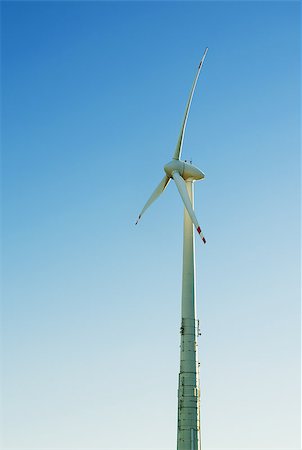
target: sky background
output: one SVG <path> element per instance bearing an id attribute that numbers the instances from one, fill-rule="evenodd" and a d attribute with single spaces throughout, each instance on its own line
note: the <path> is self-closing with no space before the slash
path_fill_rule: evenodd
<path id="1" fill-rule="evenodd" d="M 138 227 L 133 226 L 138 213 L 163 175 L 163 166 L 174 152 L 189 90 L 205 47 L 210 47 L 192 103 L 183 152 L 207 177 L 195 187 L 195 211 L 208 243 L 196 242 L 198 315 L 203 335 L 199 339 L 203 449 L 300 449 L 300 416 L 299 189 L 300 177 L 300 4 L 296 2 L 223 2 L 2 2 L 2 166 L 3 227 L 2 378 L 3 409 L 2 449 L 176 450 L 177 388 L 179 361 L 183 206 L 173 182 L 146 214 Z"/>

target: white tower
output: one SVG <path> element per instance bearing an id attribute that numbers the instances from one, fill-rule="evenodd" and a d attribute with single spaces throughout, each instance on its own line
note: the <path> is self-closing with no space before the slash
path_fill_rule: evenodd
<path id="1" fill-rule="evenodd" d="M 181 319 L 181 326 L 180 367 L 178 387 L 178 418 L 177 441 L 177 450 L 200 450 L 200 396 L 199 377 L 198 346 L 197 341 L 199 333 L 199 327 L 196 315 L 195 278 L 195 252 L 193 223 L 186 209 L 185 208 L 184 213 L 183 260 L 182 290 Z M 193 207 L 194 207 L 194 187 L 193 180 L 187 180 L 186 184 L 189 196 Z"/>

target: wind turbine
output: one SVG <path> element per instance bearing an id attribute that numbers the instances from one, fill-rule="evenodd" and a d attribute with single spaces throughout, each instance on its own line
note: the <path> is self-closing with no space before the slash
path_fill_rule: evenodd
<path id="1" fill-rule="evenodd" d="M 176 148 L 172 160 L 164 166 L 165 176 L 154 191 L 139 215 L 136 224 L 147 209 L 159 196 L 166 188 L 172 178 L 174 180 L 185 207 L 184 214 L 183 257 L 182 291 L 180 365 L 178 388 L 178 418 L 177 441 L 177 450 L 201 450 L 200 427 L 200 399 L 199 376 L 198 349 L 197 339 L 199 334 L 199 322 L 196 317 L 195 276 L 195 268 L 194 225 L 204 244 L 206 242 L 194 212 L 194 190 L 193 181 L 204 179 L 204 174 L 196 167 L 180 159 L 188 116 L 197 81 L 207 53 L 208 48 L 206 48 L 198 67 L 197 73 L 194 80 L 186 107 L 185 113 Z"/>

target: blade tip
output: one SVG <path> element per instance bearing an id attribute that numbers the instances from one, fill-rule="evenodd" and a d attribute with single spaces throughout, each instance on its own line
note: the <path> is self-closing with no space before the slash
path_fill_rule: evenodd
<path id="1" fill-rule="evenodd" d="M 206 240 L 204 236 L 202 234 L 200 226 L 199 228 L 198 226 L 197 231 L 201 237 L 203 242 L 205 243 L 203 244 L 206 244 Z"/>
<path id="2" fill-rule="evenodd" d="M 208 47 L 206 47 L 202 58 L 199 65 L 199 69 L 201 67 L 208 51 Z"/>

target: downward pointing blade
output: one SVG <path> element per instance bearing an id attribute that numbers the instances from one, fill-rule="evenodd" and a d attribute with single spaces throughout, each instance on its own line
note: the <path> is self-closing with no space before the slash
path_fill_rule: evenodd
<path id="1" fill-rule="evenodd" d="M 178 172 L 173 172 L 172 176 L 174 180 L 184 203 L 186 209 L 193 223 L 202 239 L 205 244 L 207 242 L 206 241 L 199 225 L 193 209 L 192 206 L 187 190 L 186 184 L 184 180 Z"/>
<path id="2" fill-rule="evenodd" d="M 158 186 L 154 191 L 151 196 L 148 200 L 138 217 L 138 218 L 135 224 L 137 224 L 143 214 L 147 209 L 159 196 L 165 189 L 167 186 L 170 180 L 171 179 L 167 176 L 165 176 L 162 180 Z"/>
<path id="3" fill-rule="evenodd" d="M 193 96 L 197 82 L 202 66 L 208 50 L 208 48 L 206 48 L 203 56 L 198 67 L 197 73 L 194 80 L 190 93 L 186 108 L 182 126 L 177 144 L 174 155 L 173 154 L 173 159 L 179 160 L 181 156 L 181 154 L 183 142 L 185 131 L 187 121 L 190 108 Z"/>

